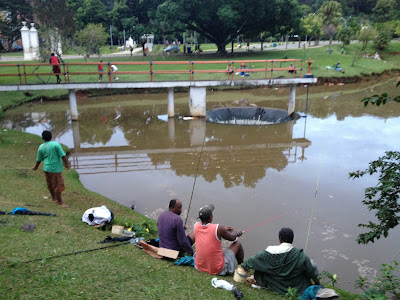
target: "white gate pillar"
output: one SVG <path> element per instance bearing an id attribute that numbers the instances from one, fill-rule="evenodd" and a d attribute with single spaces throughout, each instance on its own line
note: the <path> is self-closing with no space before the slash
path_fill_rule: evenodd
<path id="1" fill-rule="evenodd" d="M 190 87 L 190 96 L 189 103 L 190 115 L 194 117 L 205 117 L 206 115 L 206 88 L 204 87 Z"/>
<path id="2" fill-rule="evenodd" d="M 24 54 L 24 60 L 32 60 L 31 44 L 30 39 L 30 32 L 28 28 L 26 27 L 26 23 L 24 20 L 22 23 L 23 25 L 21 29 L 21 35 L 22 43 Z"/>
<path id="3" fill-rule="evenodd" d="M 38 60 L 40 56 L 39 49 L 39 41 L 38 32 L 36 28 L 34 27 L 35 23 L 31 23 L 30 35 L 31 51 L 31 55 L 33 60 Z"/>

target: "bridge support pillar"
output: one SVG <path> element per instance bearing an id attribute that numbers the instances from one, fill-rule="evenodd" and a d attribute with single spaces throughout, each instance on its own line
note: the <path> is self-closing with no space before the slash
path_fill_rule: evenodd
<path id="1" fill-rule="evenodd" d="M 296 89 L 296 85 L 290 85 L 289 97 L 288 106 L 288 115 L 292 114 L 294 112 L 295 108 Z"/>
<path id="2" fill-rule="evenodd" d="M 168 121 L 168 128 L 169 138 L 171 142 L 175 142 L 175 119 L 173 118 L 169 118 Z"/>
<path id="3" fill-rule="evenodd" d="M 190 87 L 190 96 L 189 103 L 190 115 L 194 117 L 205 117 L 206 115 L 206 88 L 204 87 Z"/>
<path id="4" fill-rule="evenodd" d="M 171 118 L 175 117 L 174 108 L 174 89 L 172 88 L 168 88 L 168 117 Z"/>
<path id="5" fill-rule="evenodd" d="M 81 140 L 80 140 L 79 123 L 80 122 L 72 122 L 72 126 L 73 140 L 74 149 L 79 149 L 80 147 Z"/>
<path id="6" fill-rule="evenodd" d="M 201 146 L 203 145 L 206 133 L 206 123 L 205 119 L 194 119 L 190 121 L 189 131 L 190 133 L 191 142 L 191 146 Z"/>
<path id="7" fill-rule="evenodd" d="M 75 90 L 71 89 L 73 90 L 69 90 L 69 102 L 70 106 L 71 116 L 72 121 L 77 121 L 78 119 L 78 111 L 77 107 L 76 94 Z"/>

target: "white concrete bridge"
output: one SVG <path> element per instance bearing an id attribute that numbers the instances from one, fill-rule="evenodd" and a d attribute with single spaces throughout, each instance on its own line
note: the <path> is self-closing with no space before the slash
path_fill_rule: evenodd
<path id="1" fill-rule="evenodd" d="M 161 81 L 139 82 L 77 83 L 53 84 L 30 84 L 0 85 L 0 91 L 28 91 L 65 89 L 69 91 L 69 99 L 71 115 L 72 120 L 78 120 L 79 113 L 76 98 L 76 90 L 91 89 L 136 89 L 159 88 L 168 89 L 168 117 L 175 117 L 174 100 L 174 88 L 189 88 L 189 107 L 191 116 L 196 117 L 205 117 L 206 113 L 206 88 L 224 86 L 224 87 L 253 86 L 286 85 L 290 87 L 288 106 L 288 114 L 293 113 L 295 108 L 296 86 L 300 84 L 309 84 L 317 82 L 317 78 L 311 78 L 288 78 L 266 79 L 206 80 L 190 81 Z"/>

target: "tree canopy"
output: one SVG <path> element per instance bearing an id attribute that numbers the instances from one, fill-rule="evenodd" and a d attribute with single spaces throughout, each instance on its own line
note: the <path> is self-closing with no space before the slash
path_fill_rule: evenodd
<path id="1" fill-rule="evenodd" d="M 333 38 L 336 33 L 339 22 L 342 15 L 342 10 L 341 5 L 339 2 L 335 1 L 330 1 L 324 3 L 319 10 L 318 13 L 321 17 L 322 21 L 322 27 L 323 31 L 329 38 L 329 49 L 330 51 L 333 39 Z"/>
<path id="2" fill-rule="evenodd" d="M 166 18 L 173 19 L 186 26 L 187 29 L 196 31 L 209 40 L 216 44 L 220 53 L 225 53 L 225 46 L 239 35 L 243 34 L 250 37 L 260 33 L 262 30 L 277 31 L 282 26 L 291 27 L 296 20 L 299 20 L 299 8 L 297 0 L 273 0 L 269 1 L 245 0 L 221 0 L 217 1 L 211 0 L 200 1 L 184 0 L 166 0 L 159 8 L 164 10 L 164 15 Z M 288 6 L 293 10 L 287 10 Z"/>
<path id="3" fill-rule="evenodd" d="M 54 29 L 62 35 L 63 39 L 72 37 L 73 33 L 84 28 L 89 24 L 102 24 L 106 31 L 112 24 L 112 38 L 122 40 L 122 32 L 137 38 L 146 33 L 154 33 L 157 40 L 175 39 L 186 31 L 195 31 L 200 34 L 200 39 L 210 41 L 216 44 L 219 52 L 224 53 L 226 45 L 240 36 L 247 40 L 255 38 L 263 42 L 268 36 L 284 36 L 295 35 L 299 36 L 311 35 L 317 43 L 321 35 L 320 25 L 325 35 L 331 42 L 339 28 L 341 38 L 345 43 L 359 31 L 361 25 L 369 24 L 380 33 L 375 42 L 378 48 L 385 47 L 392 34 L 400 35 L 400 25 L 399 18 L 400 2 L 396 0 L 272 0 L 268 1 L 250 0 L 206 0 L 202 1 L 182 0 L 34 0 L 33 5 L 35 15 L 41 25 Z M 18 37 L 21 19 L 30 20 L 30 5 L 24 0 L 0 1 L 0 9 L 6 13 L 0 23 L 0 33 L 12 42 Z M 393 22 L 391 32 L 377 29 L 379 22 L 386 22 Z M 351 27 L 351 35 L 349 29 L 341 30 L 341 24 Z M 318 13 L 318 19 L 314 14 Z"/>
<path id="4" fill-rule="evenodd" d="M 12 1 L 0 1 L 0 11 L 5 12 L 2 19 L 0 15 L 0 34 L 7 40 L 10 50 L 12 45 L 20 36 L 20 31 L 21 21 L 31 18 L 31 8 L 29 4 L 24 0 L 14 0 Z"/>

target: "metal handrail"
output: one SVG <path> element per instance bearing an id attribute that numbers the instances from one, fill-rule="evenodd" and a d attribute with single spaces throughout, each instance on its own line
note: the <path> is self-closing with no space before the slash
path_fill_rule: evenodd
<path id="1" fill-rule="evenodd" d="M 5 77 L 19 77 L 19 85 L 28 84 L 28 78 L 32 76 L 60 75 L 64 77 L 64 82 L 69 84 L 71 76 L 86 75 L 97 75 L 101 74 L 108 76 L 108 80 L 111 84 L 113 75 L 150 75 L 149 81 L 154 81 L 154 76 L 164 74 L 188 74 L 190 82 L 195 80 L 195 74 L 221 74 L 226 73 L 228 80 L 234 80 L 236 73 L 264 73 L 264 78 L 268 78 L 268 72 L 270 72 L 270 79 L 274 79 L 274 72 L 289 72 L 294 74 L 289 77 L 302 76 L 303 68 L 303 60 L 299 59 L 273 59 L 269 60 L 237 60 L 215 61 L 159 61 L 137 62 L 97 62 L 75 63 L 59 63 L 62 73 L 44 72 L 35 72 L 40 66 L 48 67 L 52 67 L 52 64 L 44 63 L 0 64 L 0 78 Z M 101 73 L 99 71 L 77 72 L 73 71 L 74 66 L 98 66 L 103 65 L 105 70 Z M 148 66 L 148 70 L 134 70 L 125 71 L 119 70 L 112 73 L 111 65 L 126 66 Z M 169 70 L 157 69 L 157 66 L 167 66 L 169 65 L 180 65 L 187 66 L 187 69 Z M 17 67 L 16 73 L 2 73 L 5 67 Z M 223 67 L 214 69 L 203 69 L 203 65 L 223 65 Z M 291 63 L 293 67 L 273 67 L 277 63 Z M 251 64 L 258 64 L 257 67 L 242 69 L 240 64 Z M 26 70 L 35 66 L 34 71 Z M 309 70 L 311 66 L 311 59 L 309 65 Z M 297 67 L 299 63 L 301 67 Z"/>

